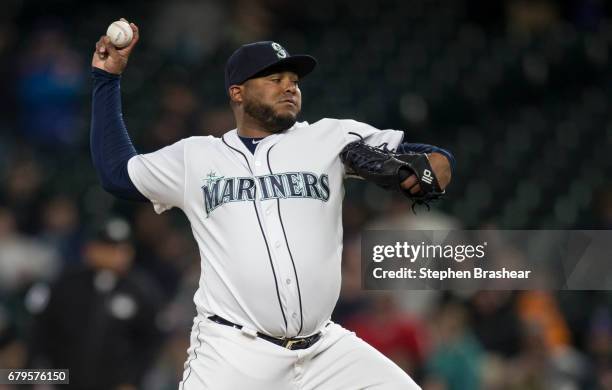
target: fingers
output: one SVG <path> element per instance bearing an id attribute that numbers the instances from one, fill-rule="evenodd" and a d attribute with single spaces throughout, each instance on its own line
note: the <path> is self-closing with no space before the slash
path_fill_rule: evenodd
<path id="1" fill-rule="evenodd" d="M 106 70 L 112 73 L 121 74 L 126 64 L 131 51 L 139 40 L 139 28 L 133 23 L 129 23 L 133 33 L 133 39 L 127 47 L 120 49 L 114 46 L 111 42 L 109 37 L 105 35 L 100 37 L 96 43 L 92 61 L 92 66 L 98 67 L 102 67 Z M 121 20 L 127 22 L 126 18 L 121 18 Z M 113 60 L 108 63 L 109 56 Z"/>
<path id="2" fill-rule="evenodd" d="M 132 30 L 132 40 L 129 45 L 121 49 L 120 48 L 121 53 L 125 53 L 129 55 L 132 51 L 132 50 L 140 38 L 138 27 L 133 23 L 128 22 L 126 18 L 122 18 L 118 20 L 120 20 L 129 23 L 130 27 Z"/>
<path id="3" fill-rule="evenodd" d="M 110 38 L 107 36 L 101 36 L 99 40 L 97 41 L 96 46 L 96 52 L 100 60 L 106 59 L 109 55 L 114 56 L 118 55 L 117 50 L 114 45 L 110 42 Z"/>
<path id="4" fill-rule="evenodd" d="M 405 186 L 404 184 L 402 187 L 407 190 L 412 194 L 418 194 L 421 190 L 421 188 L 417 178 L 415 175 L 413 175 L 404 181 Z"/>
<path id="5" fill-rule="evenodd" d="M 411 175 L 402 182 L 401 185 L 402 188 L 407 190 L 409 189 L 417 183 L 417 179 L 415 175 Z"/>
<path id="6" fill-rule="evenodd" d="M 401 183 L 401 187 L 406 190 L 409 190 L 411 194 L 416 194 L 421 191 L 420 190 L 420 185 L 419 185 L 417 177 L 415 175 L 411 175 Z"/>
<path id="7" fill-rule="evenodd" d="M 130 26 L 133 32 L 133 36 L 132 40 L 128 46 L 123 49 L 121 49 L 129 54 L 138 41 L 139 39 L 139 28 L 133 23 L 129 23 Z M 121 20 L 123 20 L 127 22 L 128 21 L 122 18 Z"/>
<path id="8" fill-rule="evenodd" d="M 119 55 L 116 48 L 111 42 L 109 37 L 104 35 L 103 40 L 103 44 L 108 55 L 113 56 L 111 57 L 116 57 Z"/>
<path id="9" fill-rule="evenodd" d="M 96 48 L 95 53 L 98 57 L 100 60 L 104 60 L 107 58 L 108 54 L 104 40 L 105 36 L 101 36 L 99 40 L 96 43 Z"/>

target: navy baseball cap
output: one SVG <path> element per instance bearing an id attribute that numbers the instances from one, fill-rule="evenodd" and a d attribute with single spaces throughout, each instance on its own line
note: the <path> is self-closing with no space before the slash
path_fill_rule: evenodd
<path id="1" fill-rule="evenodd" d="M 315 67 L 317 62 L 314 57 L 307 55 L 292 55 L 278 43 L 270 41 L 262 41 L 244 45 L 235 51 L 229 58 L 225 67 L 225 87 L 227 93 L 231 85 L 241 84 L 263 72 L 272 68 L 277 69 L 290 70 L 296 73 L 300 78 L 310 73 Z"/>

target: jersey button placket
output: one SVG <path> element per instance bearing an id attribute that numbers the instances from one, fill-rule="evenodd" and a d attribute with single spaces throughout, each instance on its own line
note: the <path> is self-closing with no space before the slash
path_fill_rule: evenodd
<path id="1" fill-rule="evenodd" d="M 280 220 L 275 211 L 277 201 L 273 199 L 265 201 L 262 201 L 260 197 L 262 193 L 261 184 L 257 179 L 258 176 L 270 174 L 269 168 L 265 162 L 264 157 L 268 150 L 261 143 L 255 151 L 253 166 L 253 175 L 256 182 L 258 195 L 255 200 L 258 209 L 261 210 L 262 221 L 270 247 L 274 265 L 278 278 L 278 286 L 283 302 L 283 308 L 287 314 L 288 332 L 293 333 L 300 327 L 299 320 L 299 316 L 295 311 L 299 306 L 299 301 L 297 290 L 286 282 L 292 274 L 291 261 L 287 252 L 283 250 L 284 238 Z"/>
<path id="2" fill-rule="evenodd" d="M 280 218 L 277 212 L 277 206 L 278 200 L 272 199 L 265 201 L 261 201 L 257 196 L 257 203 L 261 208 L 266 231 L 270 243 L 278 278 L 279 290 L 284 299 L 287 316 L 288 333 L 293 334 L 299 330 L 300 326 L 300 318 L 299 309 L 300 305 L 299 296 L 296 283 L 293 283 L 293 272 L 292 262 L 288 250 L 285 245 L 285 240 Z M 273 173 L 267 163 L 267 155 L 268 149 L 262 140 L 255 152 L 254 161 L 254 176 L 268 175 Z"/>

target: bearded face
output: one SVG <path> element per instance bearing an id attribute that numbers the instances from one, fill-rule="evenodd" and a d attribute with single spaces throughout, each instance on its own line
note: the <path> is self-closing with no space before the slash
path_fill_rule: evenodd
<path id="1" fill-rule="evenodd" d="M 293 126 L 301 109 L 301 92 L 298 86 L 298 76 L 292 72 L 285 71 L 251 79 L 244 83 L 243 98 L 242 102 L 244 113 L 248 115 L 259 123 L 263 128 L 272 133 L 277 133 L 285 130 Z"/>
<path id="2" fill-rule="evenodd" d="M 261 123 L 263 127 L 272 133 L 276 133 L 281 132 L 293 126 L 297 119 L 297 115 L 290 112 L 285 112 L 275 109 L 274 105 L 255 100 L 244 100 L 244 112 L 256 120 Z"/>

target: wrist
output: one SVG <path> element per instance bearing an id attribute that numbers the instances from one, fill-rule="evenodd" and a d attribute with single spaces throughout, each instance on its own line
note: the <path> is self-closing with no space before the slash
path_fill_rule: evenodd
<path id="1" fill-rule="evenodd" d="M 122 75 L 118 74 L 111 73 L 103 69 L 93 66 L 91 71 L 94 78 L 118 79 L 120 79 Z"/>

